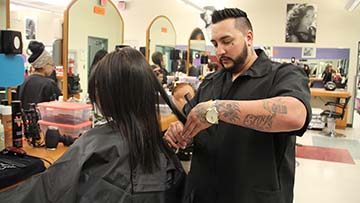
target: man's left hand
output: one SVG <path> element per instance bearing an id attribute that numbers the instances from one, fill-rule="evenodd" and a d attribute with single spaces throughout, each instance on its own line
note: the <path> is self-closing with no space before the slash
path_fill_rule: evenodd
<path id="1" fill-rule="evenodd" d="M 188 115 L 186 124 L 185 125 L 183 131 L 183 137 L 185 140 L 189 140 L 195 136 L 201 131 L 211 126 L 211 124 L 207 121 L 205 116 L 208 108 L 209 108 L 211 104 L 211 100 L 207 102 L 203 102 L 198 104 L 192 109 Z"/>

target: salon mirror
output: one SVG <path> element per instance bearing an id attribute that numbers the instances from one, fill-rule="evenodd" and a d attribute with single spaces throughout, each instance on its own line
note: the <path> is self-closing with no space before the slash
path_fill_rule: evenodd
<path id="1" fill-rule="evenodd" d="M 327 65 L 332 65 L 332 68 L 337 77 L 341 77 L 343 81 L 346 89 L 346 83 L 348 78 L 349 66 L 349 61 L 350 49 L 346 48 L 326 48 L 304 47 L 266 47 L 265 52 L 274 60 L 280 62 L 284 62 L 291 63 L 291 58 L 295 58 L 295 64 L 299 65 L 300 67 L 304 67 L 305 64 L 309 66 L 310 70 L 309 75 L 310 80 L 322 80 L 322 75 Z"/>
<path id="2" fill-rule="evenodd" d="M 205 54 L 206 48 L 206 43 L 204 34 L 200 28 L 195 28 L 192 32 L 189 39 L 188 44 L 187 55 L 186 60 L 187 74 L 191 76 L 196 76 L 196 74 L 198 74 L 202 73 L 201 68 L 202 70 L 201 60 L 201 56 Z"/>
<path id="3" fill-rule="evenodd" d="M 148 27 L 146 35 L 146 58 L 149 63 L 153 64 L 151 57 L 153 53 L 158 51 L 164 54 L 166 64 L 165 67 L 169 73 L 173 72 L 171 67 L 172 61 L 170 55 L 171 50 L 175 49 L 176 43 L 176 32 L 174 27 L 172 23 L 168 17 L 160 15 L 154 18 Z"/>
<path id="4" fill-rule="evenodd" d="M 88 76 L 91 69 L 92 60 L 97 51 L 101 49 L 111 52 L 115 50 L 115 46 L 123 44 L 124 38 L 124 24 L 123 19 L 112 0 L 100 6 L 100 0 L 73 0 L 65 11 L 64 18 L 63 56 L 64 67 L 63 88 L 63 94 L 65 99 L 73 95 L 81 95 L 80 98 L 85 98 L 87 91 Z M 70 87 L 72 75 L 74 76 L 78 75 L 79 76 L 82 93 L 78 92 Z M 76 82 L 76 78 L 72 80 Z"/>

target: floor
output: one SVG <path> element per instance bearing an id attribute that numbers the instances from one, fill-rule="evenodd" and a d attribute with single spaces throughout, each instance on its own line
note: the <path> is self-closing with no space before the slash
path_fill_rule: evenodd
<path id="1" fill-rule="evenodd" d="M 316 203 L 320 202 L 333 203 L 360 203 L 360 197 L 359 189 L 360 183 L 360 115 L 356 113 L 354 119 L 353 128 L 348 128 L 344 130 L 336 130 L 347 137 L 336 138 L 324 136 L 321 131 L 314 131 L 310 130 L 306 132 L 304 136 L 298 139 L 297 143 L 305 145 L 325 147 L 332 149 L 341 149 L 347 151 L 353 159 L 354 163 L 348 163 L 329 161 L 301 158 L 297 158 L 298 165 L 296 169 L 294 196 L 294 203 Z"/>
<path id="2" fill-rule="evenodd" d="M 337 130 L 337 132 L 345 135 L 345 137 L 328 137 L 323 135 L 322 131 L 308 130 L 302 137 L 298 138 L 297 143 L 301 145 L 297 148 L 309 149 L 302 152 L 301 157 L 308 157 L 306 158 L 296 158 L 297 162 L 294 193 L 294 203 L 360 203 L 360 194 L 359 190 L 360 184 L 360 116 L 357 112 L 354 117 L 353 128 L 348 128 L 344 130 Z M 190 162 L 183 162 L 184 168 L 189 171 Z M 297 155 L 300 156 L 299 150 Z"/>

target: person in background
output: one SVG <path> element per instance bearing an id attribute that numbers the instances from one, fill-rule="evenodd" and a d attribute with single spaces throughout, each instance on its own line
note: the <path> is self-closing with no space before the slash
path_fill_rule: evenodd
<path id="1" fill-rule="evenodd" d="M 313 23 L 315 19 L 315 10 L 314 6 L 307 4 L 297 4 L 292 7 L 292 8 L 288 13 L 287 17 L 286 34 L 286 42 L 310 42 L 314 43 L 315 42 L 316 34 L 316 29 L 313 25 Z"/>
<path id="2" fill-rule="evenodd" d="M 253 50 L 254 35 L 251 23 L 246 13 L 238 8 L 229 8 L 213 12 L 212 19 L 212 36 L 211 41 L 215 48 L 215 52 L 223 68 L 205 78 L 201 84 L 192 100 L 184 106 L 183 110 L 187 117 L 187 121 L 184 126 L 179 122 L 172 122 L 164 137 L 174 148 L 184 148 L 192 141 L 194 145 L 190 171 L 188 175 L 184 202 L 209 203 L 291 203 L 293 199 L 293 193 L 295 173 L 295 150 L 296 136 L 302 136 L 306 130 L 311 118 L 310 93 L 308 85 L 309 80 L 302 69 L 292 64 L 282 64 L 269 60 L 262 49 Z"/>
<path id="3" fill-rule="evenodd" d="M 215 72 L 218 70 L 218 64 L 215 62 L 210 62 L 207 66 L 207 72 L 206 70 L 207 75 Z"/>
<path id="4" fill-rule="evenodd" d="M 125 203 L 140 202 L 181 203 L 181 185 L 185 175 L 181 164 L 172 151 L 163 140 L 159 120 L 158 86 L 161 88 L 148 63 L 140 52 L 132 48 L 122 48 L 121 50 L 108 54 L 95 66 L 90 75 L 89 82 L 89 93 L 92 104 L 98 107 L 107 122 L 88 131 L 80 137 L 76 141 L 60 158 L 43 173 L 30 179 L 19 186 L 8 191 L 0 193 L 0 199 L 5 202 L 65 202 L 69 203 L 76 202 L 121 202 Z"/>
<path id="5" fill-rule="evenodd" d="M 167 70 L 165 68 L 165 60 L 163 54 L 160 52 L 154 52 L 152 55 L 152 61 L 159 69 L 163 76 L 163 79 L 161 83 L 164 85 L 168 84 L 167 83 L 167 77 L 169 74 Z"/>
<path id="6" fill-rule="evenodd" d="M 324 72 L 322 73 L 323 83 L 326 84 L 328 82 L 333 80 L 332 75 L 333 70 L 332 69 L 332 65 L 328 64 L 325 68 Z"/>
<path id="7" fill-rule="evenodd" d="M 151 67 L 159 82 L 162 83 L 164 78 L 164 77 L 163 73 L 162 73 L 160 68 L 156 65 L 152 64 L 154 65 L 151 65 Z"/>
<path id="8" fill-rule="evenodd" d="M 109 53 L 106 50 L 102 49 L 101 49 L 97 51 L 92 62 L 91 67 L 89 71 L 89 76 L 91 72 L 91 71 L 96 64 L 106 55 Z"/>
<path id="9" fill-rule="evenodd" d="M 186 60 L 182 59 L 180 59 L 180 65 L 178 70 L 176 71 L 181 72 L 186 74 Z"/>
<path id="10" fill-rule="evenodd" d="M 23 109 L 28 109 L 30 103 L 35 103 L 46 102 L 58 99 L 61 94 L 61 92 L 54 80 L 47 78 L 52 74 L 54 70 L 54 63 L 52 58 L 49 53 L 45 49 L 45 47 L 43 43 L 36 41 L 31 41 L 29 44 L 28 49 L 31 53 L 30 58 L 29 56 L 28 61 L 31 65 L 34 71 L 25 79 L 24 83 L 20 86 L 19 93 L 19 98 L 21 101 Z"/>
<path id="11" fill-rule="evenodd" d="M 105 57 L 108 53 L 106 50 L 101 49 L 97 51 L 92 62 L 89 72 L 89 77 L 91 72 L 99 61 Z M 101 114 L 95 106 L 93 106 L 93 126 L 101 125 L 102 124 L 106 122 L 106 120 Z M 86 99 L 86 103 L 90 103 L 89 96 L 87 93 Z"/>
<path id="12" fill-rule="evenodd" d="M 304 63 L 304 67 L 303 67 L 305 72 L 308 77 L 309 77 L 310 73 L 310 69 L 309 65 L 305 64 Z"/>

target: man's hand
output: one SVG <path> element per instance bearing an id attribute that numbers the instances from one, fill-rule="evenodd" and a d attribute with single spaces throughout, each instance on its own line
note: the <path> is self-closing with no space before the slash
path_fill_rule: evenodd
<path id="1" fill-rule="evenodd" d="M 168 129 L 165 133 L 163 137 L 171 146 L 172 147 L 178 149 L 179 147 L 184 148 L 185 148 L 187 143 L 186 142 L 182 137 L 183 125 L 180 121 L 176 121 L 176 122 L 171 123 Z"/>
<path id="2" fill-rule="evenodd" d="M 187 121 L 184 127 L 184 129 L 182 135 L 184 140 L 190 140 L 195 136 L 201 131 L 211 126 L 211 124 L 206 120 L 205 115 L 207 111 L 211 104 L 211 100 L 207 102 L 203 102 L 196 105 L 190 112 L 187 118 Z"/>

